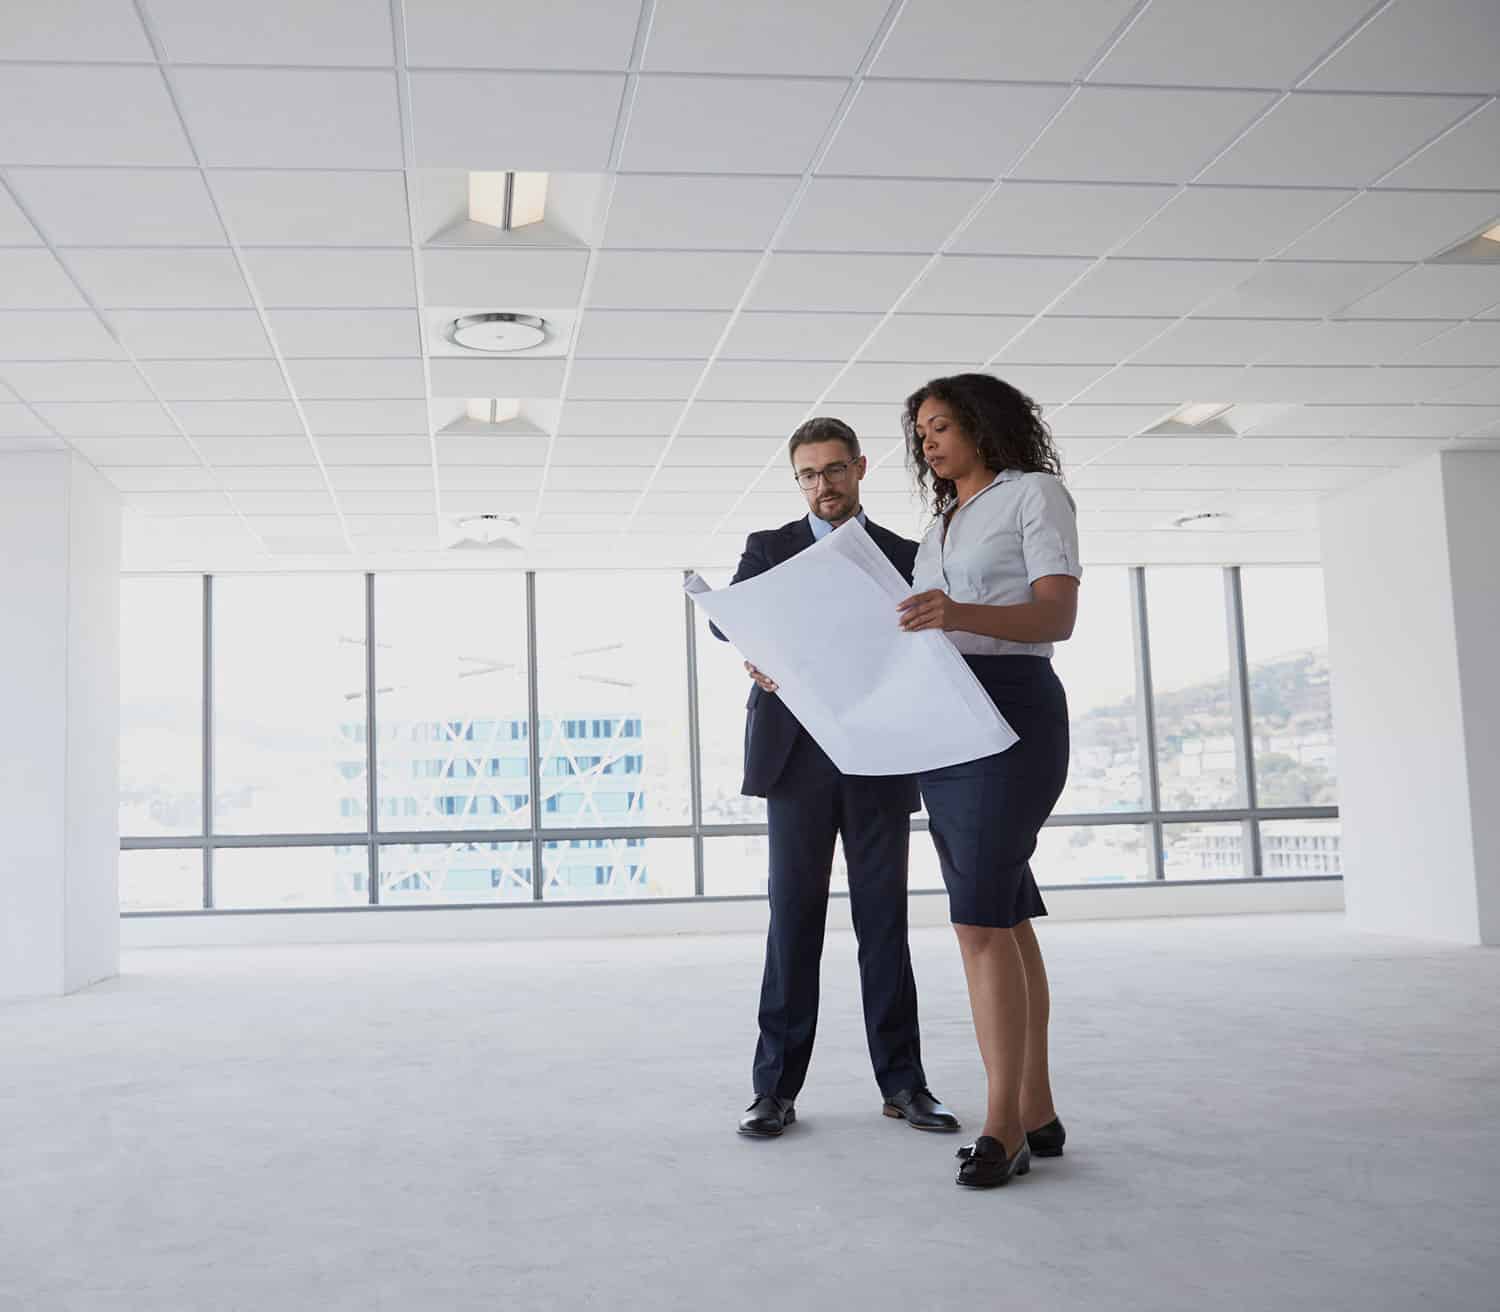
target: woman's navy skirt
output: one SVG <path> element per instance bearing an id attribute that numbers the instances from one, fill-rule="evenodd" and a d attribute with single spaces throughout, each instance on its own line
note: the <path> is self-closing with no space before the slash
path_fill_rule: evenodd
<path id="1" fill-rule="evenodd" d="M 999 711 L 1019 736 L 1019 741 L 1002 753 L 920 775 L 920 785 L 950 902 L 950 918 L 954 924 L 1007 927 L 1047 913 L 1030 866 L 1039 831 L 1063 792 L 1069 764 L 1069 726 L 1066 696 L 1048 658 L 1025 654 L 964 657 Z"/>

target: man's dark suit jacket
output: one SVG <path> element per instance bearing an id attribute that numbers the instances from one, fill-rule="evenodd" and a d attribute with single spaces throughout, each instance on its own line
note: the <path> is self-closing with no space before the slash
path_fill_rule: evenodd
<path id="1" fill-rule="evenodd" d="M 802 727 L 780 698 L 752 683 L 746 711 L 744 795 L 765 797 L 782 774 Z M 732 583 L 738 583 L 762 573 L 813 545 L 815 538 L 806 516 L 777 528 L 750 534 Z M 917 544 L 880 527 L 866 517 L 864 526 L 870 537 L 908 583 L 912 580 Z M 868 776 L 870 786 L 892 790 L 891 804 L 915 812 L 920 805 L 916 780 L 910 776 Z M 714 627 L 714 635 L 722 640 L 726 636 Z M 859 678 L 858 670 L 850 670 L 850 678 Z M 893 610 L 892 625 L 897 621 Z"/>

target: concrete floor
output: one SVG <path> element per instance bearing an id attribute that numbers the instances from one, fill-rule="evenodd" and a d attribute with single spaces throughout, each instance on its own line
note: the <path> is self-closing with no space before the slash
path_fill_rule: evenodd
<path id="1" fill-rule="evenodd" d="M 850 936 L 829 936 L 822 1035 L 797 1126 L 780 1141 L 745 1141 L 731 1133 L 747 1089 L 761 943 L 749 937 L 134 951 L 122 979 L 72 998 L 0 1005 L 0 1308 L 13 1312 L 197 1309 L 900 1309 L 1361 1309 L 1497 1309 L 1500 1296 L 1500 952 L 1350 936 L 1336 915 L 1046 925 L 1043 933 L 1056 993 L 1053 1047 L 1069 1152 L 1008 1189 L 974 1194 L 952 1185 L 954 1137 L 926 1135 L 882 1117 L 863 1047 Z M 947 930 L 913 934 L 931 1086 L 974 1126 L 983 1098 L 958 959 Z"/>

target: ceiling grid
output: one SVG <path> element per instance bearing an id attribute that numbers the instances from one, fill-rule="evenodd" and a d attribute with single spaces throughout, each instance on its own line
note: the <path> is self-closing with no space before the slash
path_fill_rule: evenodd
<path id="1" fill-rule="evenodd" d="M 899 402 L 931 375 L 982 366 L 1011 379 L 1044 405 L 1080 508 L 1086 554 L 1095 561 L 1312 560 L 1319 499 L 1450 444 L 1500 445 L 1500 241 L 1481 236 L 1500 225 L 1500 35 L 1491 0 L 1270 0 L 1250 10 L 1178 0 L 834 0 L 718 8 L 680 0 L 568 0 L 498 11 L 453 0 L 268 0 L 252 14 L 226 0 L 70 0 L 67 23 L 39 0 L 0 9 L 0 452 L 69 446 L 116 484 L 125 502 L 128 569 L 473 568 L 732 563 L 744 532 L 789 518 L 799 505 L 779 469 L 790 429 L 811 413 L 843 414 L 867 440 L 870 512 L 911 534 L 923 527 L 900 461 Z M 445 229 L 470 169 L 548 172 L 547 224 L 488 237 Z M 490 309 L 545 313 L 554 335 L 530 353 L 468 358 L 441 331 L 452 315 Z M 481 511 L 515 516 L 524 546 L 501 553 L 444 551 L 454 517 Z M 516 401 L 519 420 L 490 426 L 454 419 L 470 396 Z M 1233 405 L 1218 423 L 1160 427 L 1188 402 Z M 1209 507 L 1229 512 L 1214 531 L 1168 531 L 1172 518 Z"/>

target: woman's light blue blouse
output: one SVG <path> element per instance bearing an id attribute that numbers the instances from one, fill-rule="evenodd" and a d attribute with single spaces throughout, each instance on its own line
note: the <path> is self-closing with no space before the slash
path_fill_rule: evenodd
<path id="1" fill-rule="evenodd" d="M 921 542 L 914 569 L 914 591 L 943 590 L 957 603 L 1008 605 L 1033 601 L 1031 585 L 1038 578 L 1057 574 L 1082 579 L 1075 502 L 1059 479 L 1049 474 L 1006 470 L 956 511 L 946 525 L 939 517 Z M 962 632 L 951 632 L 947 635 L 965 655 L 1016 654 L 1051 656 L 1053 643 L 1027 644 Z"/>

